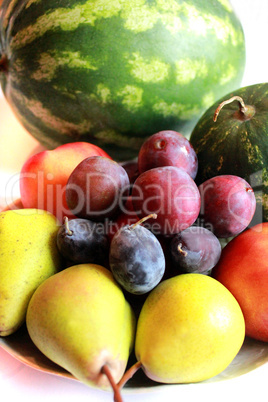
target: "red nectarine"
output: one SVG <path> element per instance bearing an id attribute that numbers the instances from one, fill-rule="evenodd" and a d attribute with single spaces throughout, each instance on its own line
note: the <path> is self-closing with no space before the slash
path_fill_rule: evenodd
<path id="1" fill-rule="evenodd" d="M 238 301 L 244 315 L 246 326 L 246 335 L 258 340 L 268 342 L 268 244 L 268 222 L 256 225 L 240 234 L 229 242 L 224 248 L 220 260 L 212 272 L 213 277 L 225 285 Z"/>
<path id="2" fill-rule="evenodd" d="M 48 150 L 40 152 L 30 157 L 24 164 L 21 170 L 20 177 L 20 186 L 21 200 L 24 208 L 37 208 L 46 210 L 54 214 L 62 222 L 64 216 L 73 217 L 67 205 L 65 194 L 66 186 L 69 176 L 77 165 L 83 160 L 88 157 L 95 156 L 103 156 L 111 159 L 109 155 L 100 148 L 92 144 L 84 142 L 75 142 L 62 145 L 52 150 Z"/>

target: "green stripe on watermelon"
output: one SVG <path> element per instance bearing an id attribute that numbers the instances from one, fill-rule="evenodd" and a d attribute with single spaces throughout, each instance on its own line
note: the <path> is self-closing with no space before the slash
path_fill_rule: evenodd
<path id="1" fill-rule="evenodd" d="M 22 9 L 13 22 L 10 17 L 10 24 L 1 37 L 1 51 L 8 61 L 8 73 L 0 75 L 3 91 L 18 117 L 29 132 L 49 147 L 76 139 L 93 142 L 122 160 L 128 155 L 136 155 L 144 138 L 162 129 L 173 129 L 186 134 L 185 126 L 189 123 L 193 125 L 202 112 L 221 95 L 240 85 L 244 69 L 245 58 L 244 35 L 240 24 L 226 0 L 205 2 L 198 0 L 187 1 L 165 0 L 109 1 L 99 0 L 93 1 L 21 0 L 14 3 Z M 7 0 L 2 7 L 7 7 Z"/>

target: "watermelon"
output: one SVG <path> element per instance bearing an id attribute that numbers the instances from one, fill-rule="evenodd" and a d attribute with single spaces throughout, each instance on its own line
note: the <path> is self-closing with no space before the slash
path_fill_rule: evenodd
<path id="1" fill-rule="evenodd" d="M 4 0 L 0 11 L 0 80 L 2 89 L 15 114 L 26 129 L 44 145 L 49 148 L 71 141 L 89 141 L 101 147 L 117 159 L 124 159 L 136 155 L 145 138 L 163 129 L 170 129 L 186 133 L 202 114 L 216 99 L 240 85 L 245 67 L 245 42 L 242 27 L 228 0 L 28 0 Z"/>

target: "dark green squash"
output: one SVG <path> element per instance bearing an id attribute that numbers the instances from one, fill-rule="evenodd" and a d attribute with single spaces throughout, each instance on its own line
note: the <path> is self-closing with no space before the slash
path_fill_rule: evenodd
<path id="1" fill-rule="evenodd" d="M 229 93 L 218 101 L 205 112 L 196 125 L 191 135 L 190 140 L 197 154 L 199 166 L 196 181 L 198 185 L 215 175 L 230 174 L 237 175 L 247 180 L 253 188 L 257 199 L 257 208 L 254 220 L 255 223 L 262 221 L 268 221 L 268 83 L 262 83 L 241 88 L 236 91 Z"/>

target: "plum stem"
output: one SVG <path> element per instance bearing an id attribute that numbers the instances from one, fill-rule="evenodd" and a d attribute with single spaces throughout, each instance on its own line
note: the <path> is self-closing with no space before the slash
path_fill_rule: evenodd
<path id="1" fill-rule="evenodd" d="M 188 252 L 187 254 L 187 251 L 183 250 L 182 247 L 182 243 L 179 243 L 178 246 L 178 250 L 182 255 L 187 256 Z"/>
<path id="2" fill-rule="evenodd" d="M 74 233 L 70 230 L 69 226 L 69 222 L 68 217 L 65 216 L 64 219 L 64 223 L 66 231 L 69 236 L 70 236 Z"/>
<path id="3" fill-rule="evenodd" d="M 114 379 L 108 366 L 106 365 L 104 365 L 101 370 L 103 374 L 105 374 L 108 379 L 111 386 L 113 390 L 114 394 L 114 402 L 123 402 L 123 400 L 121 394 L 119 385 L 115 383 Z"/>
<path id="4" fill-rule="evenodd" d="M 157 214 L 153 213 L 151 214 L 149 214 L 149 215 L 142 218 L 138 221 L 130 226 L 131 231 L 132 230 L 136 228 L 135 227 L 141 224 L 145 221 L 151 218 L 155 219 L 157 218 Z"/>
<path id="5" fill-rule="evenodd" d="M 162 139 L 160 139 L 154 143 L 154 148 L 157 149 L 164 149 L 166 145 L 166 141 Z"/>
<path id="6" fill-rule="evenodd" d="M 240 104 L 240 112 L 244 115 L 244 119 L 248 120 L 248 119 L 252 118 L 255 113 L 255 107 L 250 105 L 245 105 L 244 100 L 239 96 L 234 96 L 220 103 L 216 110 L 214 114 L 213 120 L 216 122 L 219 114 L 221 110 L 224 106 L 233 102 L 234 101 L 238 101 Z"/>
<path id="7" fill-rule="evenodd" d="M 121 389 L 126 383 L 126 382 L 130 380 L 136 372 L 140 369 L 142 365 L 141 361 L 138 361 L 130 367 L 125 373 L 119 382 L 118 382 L 117 386 Z"/>
<path id="8" fill-rule="evenodd" d="M 6 56 L 4 55 L 3 54 L 0 58 L 0 73 L 2 72 L 7 73 L 8 69 L 8 61 Z"/>

